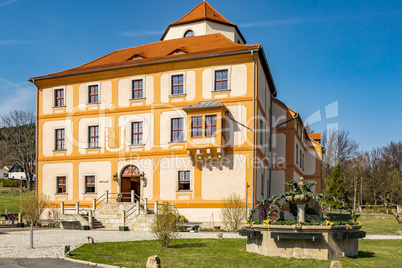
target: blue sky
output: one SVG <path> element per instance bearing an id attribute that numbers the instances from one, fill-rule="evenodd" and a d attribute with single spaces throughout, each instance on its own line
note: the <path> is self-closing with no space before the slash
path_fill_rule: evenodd
<path id="1" fill-rule="evenodd" d="M 278 92 L 278 97 L 300 113 L 304 121 L 312 122 L 311 127 L 318 133 L 333 125 L 349 131 L 351 137 L 358 141 L 362 150 L 383 146 L 390 142 L 401 140 L 402 132 L 401 108 L 402 92 L 402 0 L 328 1 L 323 0 L 299 1 L 255 1 L 211 0 L 207 1 L 230 21 L 236 23 L 249 44 L 261 44 L 265 51 Z M 168 24 L 179 19 L 198 4 L 200 0 L 173 1 L 151 0 L 147 1 L 63 0 L 0 0 L 0 115 L 6 114 L 12 109 L 35 109 L 35 87 L 26 81 L 29 77 L 51 73 L 78 66 L 115 50 L 158 41 Z"/>

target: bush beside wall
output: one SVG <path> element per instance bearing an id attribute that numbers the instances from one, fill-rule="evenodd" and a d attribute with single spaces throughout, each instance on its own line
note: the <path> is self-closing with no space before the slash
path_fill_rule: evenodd
<path id="1" fill-rule="evenodd" d="M 18 181 L 4 180 L 2 183 L 2 187 L 18 187 L 19 185 Z"/>

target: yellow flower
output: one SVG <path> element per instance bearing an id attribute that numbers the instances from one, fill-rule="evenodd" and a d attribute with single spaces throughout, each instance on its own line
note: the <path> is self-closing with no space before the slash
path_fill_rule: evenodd
<path id="1" fill-rule="evenodd" d="M 267 219 L 263 221 L 263 225 L 269 225 L 270 224 L 270 220 L 268 219 Z"/>

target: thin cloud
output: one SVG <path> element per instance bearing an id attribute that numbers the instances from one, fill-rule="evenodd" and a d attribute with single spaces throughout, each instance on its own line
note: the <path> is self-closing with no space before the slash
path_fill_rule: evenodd
<path id="1" fill-rule="evenodd" d="M 20 84 L 16 84 L 4 78 L 0 77 L 0 91 L 2 94 L 2 98 L 0 98 L 0 116 L 7 114 L 12 110 L 19 110 L 23 109 L 34 110 L 36 103 L 36 92 L 35 87 L 27 82 Z"/>
<path id="2" fill-rule="evenodd" d="M 151 31 L 126 31 L 118 33 L 119 36 L 128 37 L 133 37 L 146 36 L 155 35 L 159 35 L 163 34 L 163 31 L 153 31 L 149 30 Z"/>
<path id="3" fill-rule="evenodd" d="M 24 44 L 29 43 L 29 41 L 21 40 L 0 40 L 0 46 L 5 45 L 13 45 Z"/>
<path id="4" fill-rule="evenodd" d="M 320 18 L 297 18 L 277 20 L 265 21 L 261 21 L 251 22 L 239 24 L 239 26 L 243 28 L 260 27 L 284 26 L 291 25 L 295 25 L 312 23 L 328 21 L 351 20 L 359 20 L 372 19 L 379 16 L 393 16 L 402 14 L 400 10 L 392 11 L 367 14 L 361 14 L 354 16 L 345 17 L 339 16 L 332 16 Z"/>
<path id="5" fill-rule="evenodd" d="M 8 0 L 10 1 L 0 2 L 0 7 L 7 5 L 12 4 L 18 1 L 19 0 Z"/>
<path id="6" fill-rule="evenodd" d="M 326 20 L 330 20 L 334 19 L 334 17 L 331 17 L 327 18 L 310 18 L 312 19 L 306 18 L 300 18 L 288 19 L 278 20 L 266 21 L 252 22 L 240 24 L 239 26 L 243 28 L 259 27 L 274 26 L 280 26 L 293 25 L 310 23 L 320 21 Z"/>

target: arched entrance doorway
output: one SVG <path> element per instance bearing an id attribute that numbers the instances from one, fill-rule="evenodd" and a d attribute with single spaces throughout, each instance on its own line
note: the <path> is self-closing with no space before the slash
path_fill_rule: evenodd
<path id="1" fill-rule="evenodd" d="M 133 165 L 129 165 L 123 169 L 121 176 L 121 191 L 123 196 L 122 201 L 125 202 L 130 202 L 131 200 L 131 190 L 134 190 L 137 195 L 141 197 L 140 176 L 140 171 L 137 167 Z"/>

